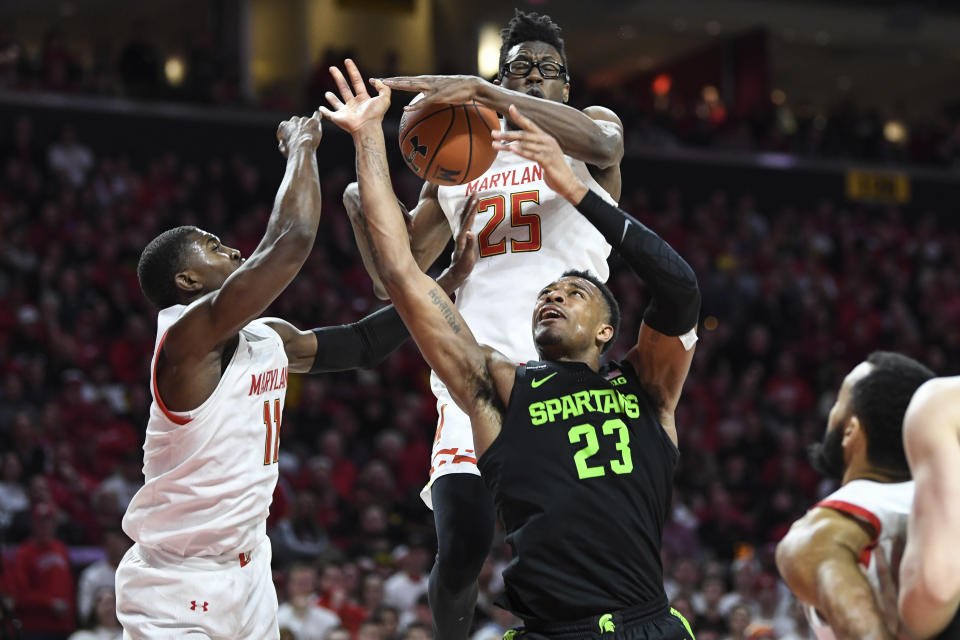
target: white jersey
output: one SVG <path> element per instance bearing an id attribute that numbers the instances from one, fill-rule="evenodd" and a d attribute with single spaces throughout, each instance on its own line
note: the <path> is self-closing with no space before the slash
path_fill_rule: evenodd
<path id="1" fill-rule="evenodd" d="M 156 347 L 151 367 L 151 392 L 153 397 L 144 446 L 145 485 L 134 496 L 122 521 L 123 530 L 138 544 L 179 556 L 215 556 L 248 552 L 265 539 L 266 521 L 278 475 L 279 430 L 286 389 L 288 360 L 280 336 L 260 318 L 240 329 L 238 345 L 215 390 L 198 408 L 188 412 L 173 412 L 166 409 L 156 387 L 156 359 L 168 329 L 188 308 L 178 304 L 159 313 Z"/>
<path id="2" fill-rule="evenodd" d="M 479 343 L 491 346 L 518 363 L 538 358 L 532 336 L 532 315 L 539 290 L 571 269 L 589 271 L 605 282 L 609 275 L 608 258 L 611 248 L 599 231 L 568 202 L 546 185 L 540 165 L 508 151 L 500 151 L 491 167 L 479 178 L 465 185 L 438 187 L 438 199 L 455 237 L 460 229 L 460 213 L 467 198 L 476 191 L 480 198 L 473 228 L 479 247 L 480 257 L 473 271 L 457 292 L 456 305 Z M 595 181 L 583 162 L 566 157 L 567 162 L 581 181 L 610 203 L 617 204 Z"/>
<path id="3" fill-rule="evenodd" d="M 875 532 L 875 537 L 863 551 L 859 559 L 860 566 L 875 594 L 880 592 L 880 584 L 874 550 L 882 552 L 895 574 L 899 566 L 906 540 L 907 524 L 914 496 L 914 482 L 884 483 L 867 480 L 852 480 L 818 503 L 814 507 L 830 508 L 849 515 L 870 526 Z M 834 640 L 834 633 L 826 621 L 822 619 L 813 606 L 804 605 L 806 616 L 815 635 L 819 640 Z"/>

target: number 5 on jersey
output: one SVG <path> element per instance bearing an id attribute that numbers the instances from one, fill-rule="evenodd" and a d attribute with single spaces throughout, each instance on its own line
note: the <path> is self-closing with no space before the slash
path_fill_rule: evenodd
<path id="1" fill-rule="evenodd" d="M 280 399 L 278 398 L 273 401 L 273 415 L 271 416 L 270 400 L 264 401 L 263 413 L 264 423 L 266 428 L 264 462 L 265 466 L 278 462 L 279 437 L 279 433 L 281 422 L 281 412 Z"/>

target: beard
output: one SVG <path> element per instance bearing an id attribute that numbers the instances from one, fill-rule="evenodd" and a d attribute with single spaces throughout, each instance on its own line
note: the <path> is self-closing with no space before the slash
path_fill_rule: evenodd
<path id="1" fill-rule="evenodd" d="M 814 469 L 824 476 L 835 479 L 841 479 L 845 470 L 844 454 L 842 446 L 842 428 L 835 428 L 828 431 L 822 442 L 813 444 L 809 447 L 808 452 L 809 459 Z"/>

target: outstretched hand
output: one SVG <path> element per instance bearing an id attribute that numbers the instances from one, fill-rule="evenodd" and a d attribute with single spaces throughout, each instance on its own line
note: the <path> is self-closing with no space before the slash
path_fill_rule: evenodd
<path id="1" fill-rule="evenodd" d="M 344 64 L 350 83 L 337 67 L 330 67 L 330 72 L 340 93 L 339 97 L 332 92 L 326 92 L 325 96 L 332 109 L 321 106 L 319 110 L 324 116 L 349 133 L 354 134 L 365 124 L 372 123 L 379 125 L 390 104 L 391 90 L 378 79 L 371 79 L 370 83 L 377 91 L 377 96 L 371 98 L 356 64 L 350 59 L 346 59 Z"/>
<path id="2" fill-rule="evenodd" d="M 577 178 L 568 164 L 556 139 L 542 129 L 531 120 L 520 113 L 514 104 L 509 106 L 510 119 L 521 129 L 505 131 L 494 130 L 492 134 L 494 139 L 493 146 L 498 151 L 509 151 L 540 164 L 544 171 L 544 179 L 549 187 L 573 203 L 577 203 L 586 195 L 588 188 Z"/>
<path id="3" fill-rule="evenodd" d="M 476 98 L 479 88 L 484 81 L 476 76 L 460 75 L 423 75 L 419 76 L 401 76 L 384 79 L 384 84 L 392 89 L 423 94 L 423 98 L 404 107 L 404 111 L 415 111 L 433 104 L 458 104 L 468 102 Z"/>

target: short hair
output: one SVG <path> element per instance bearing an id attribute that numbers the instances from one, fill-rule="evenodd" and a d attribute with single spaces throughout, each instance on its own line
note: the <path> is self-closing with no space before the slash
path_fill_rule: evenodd
<path id="1" fill-rule="evenodd" d="M 154 238 L 146 247 L 141 254 L 137 269 L 137 273 L 141 288 L 144 294 L 153 305 L 161 309 L 181 303 L 181 293 L 175 283 L 175 276 L 183 267 L 189 238 L 193 233 L 201 231 L 195 226 L 181 226 L 166 231 Z"/>
<path id="2" fill-rule="evenodd" d="M 857 416 L 866 433 L 867 441 L 867 458 L 870 463 L 881 468 L 910 473 L 903 446 L 902 429 L 905 412 L 914 393 L 924 382 L 935 377 L 934 372 L 914 359 L 899 353 L 884 351 L 874 351 L 865 361 L 874 366 L 869 373 L 854 384 L 851 390 L 851 413 Z"/>
<path id="3" fill-rule="evenodd" d="M 569 70 L 564 47 L 564 41 L 560 36 L 560 27 L 547 15 L 534 12 L 525 13 L 515 8 L 515 15 L 500 33 L 502 41 L 500 53 L 498 76 L 500 76 L 508 53 L 511 48 L 523 42 L 534 41 L 543 42 L 556 48 L 561 57 L 563 66 Z"/>
<path id="4" fill-rule="evenodd" d="M 619 332 L 620 318 L 620 307 L 615 297 L 608 287 L 596 276 L 589 271 L 569 270 L 562 274 L 562 277 L 574 277 L 581 278 L 590 282 L 599 289 L 606 304 L 608 312 L 608 322 L 613 328 L 613 334 L 610 340 L 605 343 L 601 350 L 601 354 L 606 353 L 613 345 L 617 338 Z"/>

